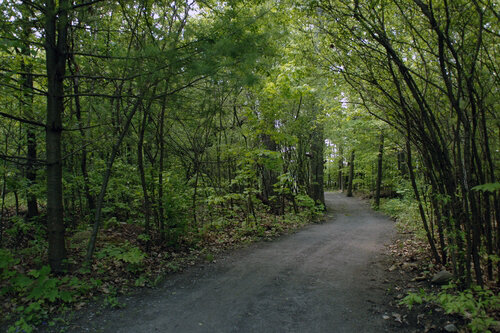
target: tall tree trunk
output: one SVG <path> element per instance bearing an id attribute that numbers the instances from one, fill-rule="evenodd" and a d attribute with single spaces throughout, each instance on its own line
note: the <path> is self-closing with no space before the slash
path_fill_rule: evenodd
<path id="1" fill-rule="evenodd" d="M 353 185 L 354 171 L 354 167 L 355 153 L 354 148 L 351 152 L 351 154 L 349 164 L 349 177 L 348 182 L 347 197 L 352 197 L 353 195 Z"/>
<path id="2" fill-rule="evenodd" d="M 438 253 L 435 245 L 434 238 L 430 231 L 424 209 L 423 208 L 415 178 L 414 171 L 412 165 L 412 160 L 410 139 L 407 138 L 406 146 L 407 154 L 407 165 L 410 178 L 411 182 L 418 205 L 420 214 L 426 234 L 429 244 L 430 244 L 432 253 L 437 263 L 441 263 L 441 259 Z"/>
<path id="3" fill-rule="evenodd" d="M 144 206 L 145 228 L 145 233 L 148 237 L 147 243 L 147 249 L 149 250 L 151 237 L 150 232 L 150 215 L 151 217 L 150 201 L 148 193 L 143 160 L 143 155 L 144 135 L 147 124 L 148 113 L 144 109 L 142 124 L 139 130 L 139 135 L 137 152 L 138 166 L 139 171 L 141 180 L 141 184 L 143 192 L 144 200 Z"/>
<path id="4" fill-rule="evenodd" d="M 26 176 L 29 182 L 27 197 L 27 218 L 30 219 L 39 215 L 37 199 L 36 195 L 32 189 L 36 182 L 36 170 L 34 165 L 37 157 L 36 149 L 37 145 L 36 140 L 36 135 L 31 129 L 27 129 L 27 155 L 26 172 Z"/>
<path id="5" fill-rule="evenodd" d="M 384 140 L 384 136 L 383 131 L 380 135 L 380 139 L 379 150 L 377 160 L 377 174 L 375 198 L 375 207 L 378 209 L 380 205 L 380 196 L 381 188 L 383 173 L 383 162 Z"/>
<path id="6" fill-rule="evenodd" d="M 279 214 L 280 209 L 279 209 L 277 201 L 275 197 L 274 186 L 277 181 L 277 176 L 275 171 L 263 166 L 262 169 L 262 194 L 263 202 L 269 206 L 271 211 L 275 214 Z M 269 134 L 261 134 L 260 138 L 264 148 L 268 150 L 273 152 L 277 151 L 277 144 L 274 142 Z"/>
<path id="7" fill-rule="evenodd" d="M 27 203 L 27 213 L 26 217 L 28 220 L 39 215 L 36 195 L 33 193 L 32 188 L 35 183 L 36 185 L 36 174 L 35 163 L 37 156 L 36 147 L 37 149 L 36 135 L 30 125 L 27 125 L 26 131 L 27 147 L 26 177 L 28 182 L 26 197 Z M 21 80 L 22 98 L 21 102 L 22 106 L 23 114 L 26 119 L 32 120 L 33 116 L 33 84 L 32 65 L 22 61 L 21 64 Z M 31 34 L 31 27 L 27 25 L 23 29 L 23 37 L 26 41 L 21 50 L 21 55 L 26 58 L 30 58 L 30 46 L 28 42 Z"/>
<path id="8" fill-rule="evenodd" d="M 80 136 L 82 140 L 82 144 L 80 166 L 84 182 L 84 190 L 88 208 L 91 213 L 95 210 L 95 201 L 94 197 L 90 194 L 89 177 L 87 167 L 87 147 L 86 149 L 87 140 L 85 131 L 83 128 L 82 118 L 81 113 L 82 113 L 80 100 L 79 83 L 79 78 L 75 76 L 79 74 L 79 68 L 73 58 L 72 62 L 75 68 L 69 67 L 69 68 L 73 77 L 73 88 L 75 96 L 74 98 L 75 102 L 76 115 Z"/>
<path id="9" fill-rule="evenodd" d="M 165 149 L 164 128 L 166 105 L 166 98 L 163 98 L 162 100 L 160 116 L 159 123 L 160 128 L 159 131 L 159 144 L 160 148 L 159 157 L 158 182 L 158 222 L 159 240 L 162 241 L 164 240 L 165 232 L 165 223 L 164 218 L 163 199 L 164 195 L 163 186 L 163 177 L 164 167 Z"/>
<path id="10" fill-rule="evenodd" d="M 344 182 L 343 169 L 344 165 L 343 148 L 341 145 L 339 148 L 339 152 L 338 171 L 338 186 L 340 191 L 344 192 Z"/>
<path id="11" fill-rule="evenodd" d="M 3 161 L 2 188 L 1 194 L 0 215 L 0 248 L 2 248 L 3 242 L 3 233 L 5 222 L 5 215 L 4 217 L 5 209 L 6 186 L 7 180 L 7 176 L 6 178 L 7 172 L 6 168 L 7 164 L 7 160 L 5 158 Z M 8 145 L 8 136 L 5 136 L 5 150 L 7 153 Z"/>
<path id="12" fill-rule="evenodd" d="M 65 227 L 63 219 L 62 176 L 61 142 L 62 122 L 62 116 L 64 109 L 64 87 L 63 83 L 66 68 L 67 48 L 68 10 L 71 3 L 67 0 L 60 0 L 57 8 L 55 0 L 46 0 L 45 41 L 47 80 L 47 121 L 46 128 L 47 192 L 47 202 L 48 254 L 49 263 L 53 272 L 61 273 L 65 270 L 64 263 L 66 257 L 65 238 Z"/>
<path id="13" fill-rule="evenodd" d="M 318 125 L 312 136 L 311 148 L 312 156 L 310 160 L 311 167 L 311 180 L 310 189 L 311 187 L 310 195 L 313 200 L 317 203 L 321 203 L 325 207 L 324 190 L 324 141 L 323 128 L 319 125 Z"/>

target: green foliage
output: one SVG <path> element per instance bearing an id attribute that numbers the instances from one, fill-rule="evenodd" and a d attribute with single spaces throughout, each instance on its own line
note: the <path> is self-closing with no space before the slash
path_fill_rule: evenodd
<path id="1" fill-rule="evenodd" d="M 421 305 L 424 301 L 427 301 L 427 293 L 426 295 L 425 290 L 422 289 L 418 292 L 420 293 L 415 293 L 411 292 L 400 301 L 399 304 L 405 305 L 411 310 L 415 304 Z"/>
<path id="2" fill-rule="evenodd" d="M 500 191 L 500 183 L 498 182 L 494 183 L 488 183 L 481 185 L 474 186 L 472 189 L 476 191 L 487 192 L 491 192 L 493 193 L 497 191 Z"/>
<path id="3" fill-rule="evenodd" d="M 125 304 L 119 302 L 118 298 L 114 295 L 107 295 L 104 299 L 104 304 L 106 307 L 115 308 L 113 309 L 121 308 L 125 307 Z"/>
<path id="4" fill-rule="evenodd" d="M 406 232 L 414 232 L 419 239 L 425 239 L 425 231 L 422 224 L 417 202 L 410 197 L 408 197 L 412 192 L 404 190 L 397 190 L 404 198 L 381 199 L 380 210 L 397 221 L 396 225 L 399 230 Z"/>
<path id="5" fill-rule="evenodd" d="M 174 247 L 178 246 L 180 238 L 185 234 L 188 228 L 188 221 L 191 204 L 191 195 L 193 190 L 189 186 L 183 179 L 179 170 L 174 170 L 164 173 L 163 178 L 164 196 L 164 200 L 162 203 L 166 221 L 165 238 L 168 246 Z"/>
<path id="6" fill-rule="evenodd" d="M 26 274 L 17 271 L 15 266 L 20 262 L 8 251 L 0 248 L 0 296 L 9 296 L 15 304 L 21 304 L 16 307 L 15 311 L 18 319 L 9 329 L 9 332 L 16 332 L 16 330 L 23 330 L 27 332 L 31 332 L 35 326 L 48 318 L 49 313 L 47 309 L 49 305 L 57 305 L 61 307 L 62 305 L 74 302 L 76 298 L 87 293 L 91 289 L 97 285 L 91 281 L 91 283 L 85 282 L 75 277 L 54 277 L 50 275 L 50 266 L 44 266 L 39 269 L 32 269 Z"/>
<path id="7" fill-rule="evenodd" d="M 303 194 L 298 194 L 295 198 L 297 205 L 304 209 L 300 214 L 309 220 L 314 221 L 321 217 L 324 212 L 324 206 L 315 202 L 312 198 L 307 195 Z"/>
<path id="8" fill-rule="evenodd" d="M 110 260 L 111 261 L 115 260 L 120 261 L 126 264 L 127 268 L 130 272 L 134 272 L 141 271 L 143 268 L 142 264 L 146 254 L 137 247 L 130 244 L 131 243 L 126 242 L 126 243 L 119 245 L 121 246 L 110 244 L 106 246 L 96 253 L 96 257 L 100 259 Z"/>
<path id="9" fill-rule="evenodd" d="M 442 291 L 436 294 L 428 294 L 422 289 L 417 293 L 410 293 L 400 301 L 400 304 L 406 305 L 410 310 L 416 304 L 432 302 L 442 307 L 447 314 L 459 314 L 470 322 L 468 325 L 472 332 L 491 332 L 490 329 L 499 323 L 493 318 L 489 316 L 488 312 L 500 310 L 500 296 L 488 289 L 484 289 L 478 286 L 462 291 L 455 291 L 456 286 L 451 284 L 443 287 Z"/>

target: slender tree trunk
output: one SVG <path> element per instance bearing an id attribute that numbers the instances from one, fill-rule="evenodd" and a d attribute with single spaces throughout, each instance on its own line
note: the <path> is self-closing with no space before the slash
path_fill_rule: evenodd
<path id="1" fill-rule="evenodd" d="M 28 181 L 27 194 L 26 192 L 27 208 L 27 218 L 28 220 L 39 215 L 36 195 L 33 193 L 32 188 L 36 183 L 36 175 L 35 162 L 37 157 L 37 153 L 36 149 L 37 145 L 36 139 L 36 135 L 30 125 L 28 125 L 26 130 L 27 146 L 26 177 Z M 28 119 L 32 119 L 33 95 L 32 97 L 33 89 L 33 77 L 31 73 L 32 69 L 32 65 L 25 65 L 23 62 L 21 69 L 24 73 L 22 76 L 23 101 L 22 101 L 25 117 Z M 24 57 L 29 55 L 29 49 L 23 52 Z"/>
<path id="2" fill-rule="evenodd" d="M 448 250 L 446 246 L 445 239 L 443 223 L 443 217 L 440 207 L 436 198 L 438 195 L 438 186 L 431 172 L 427 171 L 427 177 L 432 187 L 432 192 L 430 196 L 431 205 L 432 205 L 435 216 L 438 232 L 438 233 L 442 263 L 445 264 L 447 263 L 447 256 L 448 258 L 447 252 Z"/>
<path id="3" fill-rule="evenodd" d="M 412 165 L 411 146 L 409 138 L 407 138 L 406 146 L 407 152 L 407 163 L 408 171 L 415 196 L 416 200 L 417 200 L 420 214 L 424 227 L 429 244 L 430 244 L 432 253 L 437 263 L 441 263 L 441 259 L 437 251 L 434 240 L 433 236 L 430 231 L 424 210 L 422 204 L 419 193 Z"/>
<path id="4" fill-rule="evenodd" d="M 383 173 L 383 162 L 384 140 L 384 136 L 383 131 L 380 135 L 380 139 L 379 150 L 377 160 L 377 174 L 375 198 L 375 207 L 378 209 L 380 205 L 380 196 L 381 188 Z"/>
<path id="5" fill-rule="evenodd" d="M 36 149 L 37 145 L 36 140 L 36 135 L 31 129 L 27 129 L 27 157 L 26 172 L 26 176 L 29 182 L 27 197 L 27 218 L 30 219 L 39 215 L 37 199 L 36 195 L 32 189 L 36 182 L 36 170 L 34 164 L 36 160 L 37 156 Z"/>
<path id="6" fill-rule="evenodd" d="M 280 209 L 279 208 L 275 198 L 273 199 L 274 195 L 275 197 L 274 186 L 277 181 L 277 176 L 275 171 L 263 166 L 261 175 L 262 179 L 262 194 L 263 202 L 269 206 L 271 211 L 275 214 L 279 214 Z M 277 151 L 277 144 L 274 142 L 269 134 L 261 134 L 260 138 L 264 148 L 268 150 L 273 152 Z"/>
<path id="7" fill-rule="evenodd" d="M 95 201 L 94 197 L 90 194 L 89 177 L 87 167 L 87 155 L 88 155 L 86 146 L 87 140 L 85 130 L 83 129 L 81 105 L 80 101 L 79 82 L 78 77 L 75 76 L 79 73 L 79 68 L 77 64 L 73 60 L 74 68 L 69 67 L 72 75 L 73 75 L 73 88 L 75 96 L 74 98 L 75 102 L 76 115 L 80 136 L 82 140 L 82 144 L 80 166 L 84 182 L 84 190 L 88 208 L 91 213 L 95 210 Z"/>
<path id="8" fill-rule="evenodd" d="M 5 208 L 6 186 L 7 180 L 6 176 L 7 172 L 6 167 L 7 163 L 5 158 L 3 161 L 2 188 L 1 197 L 0 215 L 1 213 L 0 220 L 0 248 L 4 247 L 3 246 L 3 233 L 5 222 Z M 8 136 L 5 136 L 5 150 L 7 153 L 8 145 Z"/>
<path id="9" fill-rule="evenodd" d="M 192 203 L 193 223 L 193 227 L 196 228 L 198 227 L 197 218 L 197 198 L 198 190 L 199 176 L 200 172 L 198 169 L 199 162 L 197 157 L 195 157 L 194 162 L 195 166 L 194 167 L 195 179 L 192 199 Z"/>
<path id="10" fill-rule="evenodd" d="M 127 116 L 123 129 L 114 145 L 113 146 L 111 154 L 107 162 L 105 173 L 103 176 L 103 180 L 98 198 L 96 204 L 96 209 L 92 233 L 89 242 L 86 257 L 86 262 L 90 263 L 94 254 L 97 237 L 101 222 L 101 215 L 108 184 L 111 176 L 113 166 L 116 156 L 130 126 L 132 120 L 142 101 L 142 93 L 137 99 Z M 147 87 L 143 90 L 147 92 Z"/>
<path id="11" fill-rule="evenodd" d="M 349 177 L 348 182 L 347 197 L 352 197 L 353 195 L 353 185 L 354 169 L 355 151 L 353 150 L 352 149 L 349 164 Z"/>
<path id="12" fill-rule="evenodd" d="M 486 213 L 485 220 L 486 224 L 485 229 L 486 244 L 487 250 L 489 256 L 487 266 L 488 277 L 491 281 L 493 278 L 493 265 L 490 256 L 494 254 L 494 243 L 493 232 L 494 226 L 492 221 L 497 220 L 497 230 L 500 229 L 500 204 L 495 194 L 491 194 L 494 209 L 492 214 L 491 212 L 490 195 L 487 191 L 484 194 L 484 198 L 486 205 L 485 209 Z M 492 183 L 496 183 L 495 170 L 495 165 L 493 161 L 490 148 L 488 130 L 486 124 L 486 113 L 483 107 L 480 110 L 480 124 L 484 147 L 484 154 L 486 158 L 488 180 Z M 498 281 L 500 282 L 500 262 L 498 267 L 499 267 Z M 495 250 L 500 251 L 500 246 Z"/>
<path id="13" fill-rule="evenodd" d="M 139 136 L 137 152 L 138 166 L 139 171 L 140 175 L 144 199 L 144 206 L 145 228 L 145 233 L 148 237 L 147 244 L 148 251 L 149 250 L 151 234 L 150 236 L 150 217 L 151 213 L 150 208 L 150 201 L 147 188 L 147 184 L 146 180 L 143 159 L 143 153 L 144 135 L 147 124 L 148 113 L 144 109 L 142 124 L 139 131 Z"/>
<path id="14" fill-rule="evenodd" d="M 36 173 L 35 164 L 37 156 L 36 150 L 37 146 L 36 135 L 31 126 L 32 125 L 27 125 L 26 132 L 27 146 L 26 177 L 28 181 L 28 185 L 26 188 L 27 212 L 26 217 L 28 220 L 39 215 L 38 208 L 37 199 L 32 189 L 36 182 Z M 32 72 L 33 66 L 29 63 L 22 61 L 21 64 L 21 88 L 22 92 L 21 107 L 23 114 L 26 119 L 33 120 L 33 77 Z M 21 55 L 26 58 L 31 58 L 29 41 L 31 34 L 31 28 L 28 24 L 23 27 L 23 37 L 25 40 L 24 44 L 21 49 Z M 26 12 L 22 15 L 28 15 Z"/>
<path id="15" fill-rule="evenodd" d="M 324 140 L 323 129 L 319 124 L 314 133 L 313 132 L 311 146 L 312 156 L 310 160 L 311 166 L 311 192 L 310 194 L 312 198 L 316 203 L 320 203 L 325 207 L 324 190 Z"/>
<path id="16" fill-rule="evenodd" d="M 165 159 L 164 130 L 165 115 L 166 105 L 166 100 L 167 99 L 163 98 L 161 108 L 159 123 L 160 128 L 159 131 L 159 143 L 160 149 L 158 177 L 158 208 L 159 238 L 160 242 L 164 240 L 165 228 L 163 201 L 164 194 L 163 187 L 164 157 Z"/>
<path id="17" fill-rule="evenodd" d="M 339 152 L 338 171 L 338 186 L 340 191 L 344 192 L 344 180 L 343 171 L 344 165 L 343 148 L 341 145 L 339 148 Z"/>
<path id="18" fill-rule="evenodd" d="M 63 219 L 62 174 L 61 144 L 62 116 L 64 109 L 64 86 L 63 82 L 66 68 L 67 47 L 68 10 L 71 3 L 67 0 L 60 0 L 57 9 L 55 0 L 47 0 L 46 4 L 45 39 L 47 82 L 48 87 L 47 96 L 46 153 L 47 165 L 46 169 L 47 175 L 47 204 L 48 250 L 49 263 L 53 272 L 62 273 L 65 269 L 66 250 L 65 245 L 65 227 Z"/>

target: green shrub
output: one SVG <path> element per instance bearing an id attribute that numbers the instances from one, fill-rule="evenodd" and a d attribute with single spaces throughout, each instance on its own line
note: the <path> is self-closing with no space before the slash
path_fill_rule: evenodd
<path id="1" fill-rule="evenodd" d="M 491 332 L 489 329 L 499 323 L 488 315 L 488 311 L 496 311 L 500 310 L 500 297 L 491 291 L 477 286 L 463 291 L 455 291 L 455 285 L 449 285 L 443 287 L 441 292 L 434 294 L 427 294 L 423 289 L 418 293 L 409 293 L 406 297 L 401 300 L 400 304 L 404 304 L 410 309 L 416 304 L 421 304 L 425 302 L 431 302 L 436 304 L 443 308 L 447 314 L 458 314 L 469 321 L 468 326 L 472 332 Z"/>
<path id="2" fill-rule="evenodd" d="M 143 261 L 146 256 L 147 255 L 138 248 L 139 247 L 134 246 L 128 242 L 126 242 L 120 246 L 110 244 L 100 250 L 96 254 L 96 258 L 101 259 L 105 259 L 121 261 L 127 265 L 127 270 L 134 273 L 143 270 Z"/>
<path id="3" fill-rule="evenodd" d="M 16 332 L 20 331 L 31 332 L 33 331 L 34 326 L 38 325 L 44 320 L 48 318 L 48 305 L 56 304 L 60 305 L 74 302 L 77 296 L 84 294 L 93 287 L 75 277 L 66 276 L 61 278 L 51 276 L 51 271 L 49 266 L 44 266 L 39 269 L 33 269 L 26 274 L 16 271 L 15 266 L 20 262 L 8 251 L 0 248 L 0 296 L 8 296 L 14 304 L 19 304 L 15 310 L 17 319 L 10 327 L 8 332 Z"/>

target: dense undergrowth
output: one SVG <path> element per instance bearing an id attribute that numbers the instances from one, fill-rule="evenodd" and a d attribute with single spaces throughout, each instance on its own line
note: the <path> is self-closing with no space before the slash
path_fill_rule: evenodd
<path id="1" fill-rule="evenodd" d="M 448 284 L 440 287 L 433 287 L 429 284 L 415 292 L 409 292 L 405 297 L 401 299 L 399 304 L 406 306 L 409 311 L 416 305 L 422 305 L 428 309 L 434 307 L 441 308 L 444 313 L 461 317 L 467 323 L 462 331 L 479 332 L 496 332 L 500 326 L 500 298 L 498 294 L 498 287 L 492 283 L 488 284 L 483 287 L 476 286 L 463 290 L 453 280 Z M 418 275 L 413 280 L 430 281 L 434 273 L 447 268 L 436 264 L 431 256 L 424 229 L 420 221 L 418 207 L 408 191 L 396 198 L 388 198 L 381 201 L 380 210 L 395 219 L 397 228 L 399 232 L 408 236 L 405 242 L 400 242 L 395 251 L 400 251 L 399 255 L 404 256 L 406 260 L 420 262 L 411 266 L 420 267 L 417 271 Z"/>
<path id="2" fill-rule="evenodd" d="M 298 214 L 288 212 L 283 215 L 274 215 L 262 209 L 255 212 L 255 216 L 250 219 L 236 216 L 219 216 L 197 228 L 192 228 L 176 238 L 176 244 L 164 242 L 149 242 L 141 225 L 116 222 L 108 223 L 99 235 L 99 243 L 92 266 L 85 265 L 84 260 L 90 229 L 74 230 L 67 238 L 68 257 L 72 259 L 68 264 L 69 270 L 65 276 L 54 275 L 44 260 L 47 249 L 47 244 L 44 237 L 31 237 L 36 233 L 43 233 L 38 224 L 28 224 L 24 233 L 14 232 L 6 233 L 11 237 L 17 237 L 21 246 L 11 249 L 0 249 L 0 311 L 2 315 L 0 327 L 10 332 L 33 332 L 37 327 L 52 326 L 63 319 L 63 314 L 84 307 L 88 302 L 100 299 L 104 306 L 121 307 L 117 296 L 142 287 L 153 287 L 161 283 L 166 275 L 201 261 L 213 261 L 217 253 L 244 244 L 260 240 L 271 239 L 281 234 L 295 230 L 308 223 L 319 219 L 322 215 L 322 208 L 314 205 L 307 199 L 299 205 L 300 210 Z"/>

